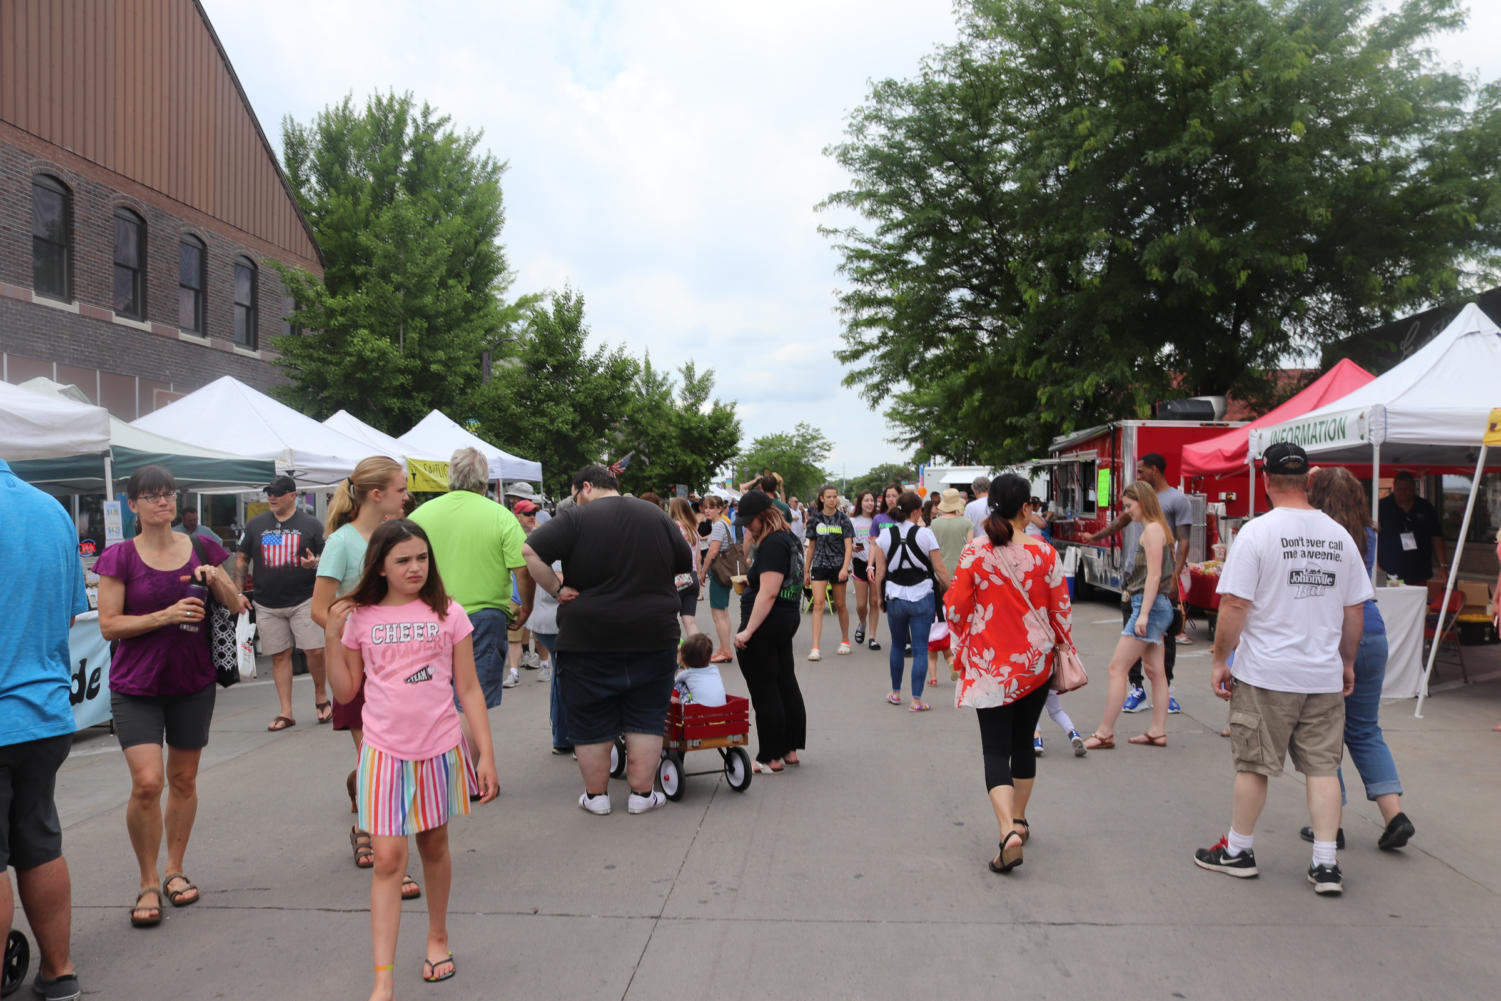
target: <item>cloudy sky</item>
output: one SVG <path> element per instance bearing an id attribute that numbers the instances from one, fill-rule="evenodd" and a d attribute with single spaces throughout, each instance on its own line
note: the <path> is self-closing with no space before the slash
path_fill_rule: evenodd
<path id="1" fill-rule="evenodd" d="M 202 0 L 271 142 L 278 146 L 283 115 L 305 122 L 350 92 L 358 102 L 374 91 L 411 91 L 467 129 L 484 130 L 484 147 L 510 166 L 503 182 L 508 214 L 502 239 L 517 275 L 516 293 L 572 286 L 584 294 L 593 337 L 675 368 L 688 358 L 716 370 L 718 395 L 737 402 L 746 438 L 789 430 L 801 419 L 822 429 L 834 444 L 830 469 L 853 477 L 878 463 L 902 461 L 882 417 L 841 384 L 839 322 L 833 311 L 837 256 L 816 226 L 839 221 L 813 208 L 846 179 L 821 150 L 842 137 L 846 114 L 863 100 L 869 80 L 912 76 L 923 56 L 956 37 L 950 0 L 766 0 L 742 4 L 640 0 L 621 3 L 469 0 L 316 0 Z M 1441 45 L 1444 56 L 1495 80 L 1501 71 L 1501 4 L 1478 0 L 1470 31 Z"/>

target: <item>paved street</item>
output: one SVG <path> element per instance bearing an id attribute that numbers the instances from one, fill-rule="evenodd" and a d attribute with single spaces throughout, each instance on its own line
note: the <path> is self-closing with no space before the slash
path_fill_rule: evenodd
<path id="1" fill-rule="evenodd" d="M 825 630 L 823 662 L 798 665 L 811 723 L 804 765 L 735 793 L 716 775 L 690 777 L 683 800 L 644 817 L 626 815 L 624 783 L 612 782 L 616 813 L 596 819 L 575 806 L 581 783 L 572 760 L 549 755 L 546 689 L 529 671 L 492 714 L 503 794 L 450 826 L 456 875 L 450 921 L 458 977 L 436 988 L 420 983 L 424 902 L 406 904 L 397 963 L 398 995 L 456 999 L 654 999 L 1187 998 L 1477 998 L 1494 996 L 1501 974 L 1501 867 L 1495 859 L 1501 820 L 1501 679 L 1436 694 L 1416 721 L 1411 702 L 1387 703 L 1382 714 L 1418 835 L 1403 853 L 1378 852 L 1379 813 L 1361 798 L 1347 809 L 1344 898 L 1319 899 L 1304 879 L 1309 853 L 1296 834 L 1307 818 L 1299 779 L 1274 780 L 1255 844 L 1262 877 L 1240 882 L 1192 866 L 1192 849 L 1212 843 L 1228 825 L 1231 777 L 1224 707 L 1208 693 L 1208 647 L 1201 625 L 1195 645 L 1179 649 L 1178 691 L 1185 713 L 1170 718 L 1167 750 L 1125 746 L 1149 716 L 1122 717 L 1119 748 L 1075 759 L 1047 716 L 1025 865 L 1007 877 L 986 871 L 998 837 L 985 795 L 974 714 L 954 709 L 946 672 L 925 715 L 887 705 L 886 651 L 833 657 L 838 637 Z M 371 981 L 367 874 L 351 865 L 344 777 L 354 760 L 348 736 L 314 725 L 310 681 L 298 678 L 295 729 L 266 733 L 276 702 L 268 680 L 222 692 L 200 779 L 201 805 L 187 866 L 204 899 L 146 931 L 127 925 L 137 877 L 122 818 L 129 780 L 115 740 L 100 728 L 80 737 L 58 783 L 74 891 L 74 952 L 87 997 L 124 999 L 365 998 Z M 1078 640 L 1095 681 L 1063 702 L 1086 735 L 1100 718 L 1106 660 L 1121 623 L 1113 603 L 1077 608 Z M 712 751 L 688 754 L 689 769 L 717 764 Z M 745 685 L 731 665 L 726 685 L 743 695 Z M 796 644 L 806 654 L 807 620 Z"/>

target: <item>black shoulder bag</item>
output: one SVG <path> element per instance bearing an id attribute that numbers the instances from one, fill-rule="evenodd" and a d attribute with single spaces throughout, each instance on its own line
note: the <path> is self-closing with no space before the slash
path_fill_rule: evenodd
<path id="1" fill-rule="evenodd" d="M 212 590 L 208 589 L 205 608 L 211 658 L 215 668 L 217 684 L 226 688 L 238 683 L 241 679 L 238 664 L 238 643 L 236 633 L 237 613 L 214 597 Z M 188 536 L 201 565 L 211 565 L 202 546 L 201 541 L 195 534 Z"/>

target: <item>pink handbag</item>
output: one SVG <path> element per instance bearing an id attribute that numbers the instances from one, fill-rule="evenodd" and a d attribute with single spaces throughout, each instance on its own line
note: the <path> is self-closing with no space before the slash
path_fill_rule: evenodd
<path id="1" fill-rule="evenodd" d="M 1089 678 L 1075 646 L 1056 645 L 1051 653 L 1052 667 L 1049 683 L 1051 688 L 1061 694 L 1076 690 L 1087 685 Z M 993 550 L 1005 568 L 1014 585 L 1022 595 L 1032 615 L 1036 616 L 1039 624 L 1046 632 L 1056 634 L 1046 616 L 1034 606 L 1004 546 Z"/>

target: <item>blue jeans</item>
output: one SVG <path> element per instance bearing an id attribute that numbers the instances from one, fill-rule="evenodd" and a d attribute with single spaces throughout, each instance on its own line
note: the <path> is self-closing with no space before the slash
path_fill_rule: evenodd
<path id="1" fill-rule="evenodd" d="M 552 744 L 554 748 L 567 749 L 573 746 L 568 735 L 566 713 L 559 690 L 556 656 L 556 646 L 557 634 L 532 633 L 533 637 L 549 654 L 553 670 L 550 685 L 550 714 L 552 733 Z"/>
<path id="2" fill-rule="evenodd" d="M 935 598 L 931 592 L 917 601 L 896 598 L 888 599 L 886 611 L 891 633 L 889 660 L 892 690 L 900 692 L 904 666 L 904 648 L 909 639 L 913 654 L 913 664 L 911 676 L 912 698 L 921 699 L 928 668 L 928 640 L 935 613 Z"/>
<path id="3" fill-rule="evenodd" d="M 472 639 L 477 676 L 488 708 L 497 708 L 501 703 L 508 647 L 507 634 L 509 619 L 502 609 L 480 609 L 468 613 L 473 629 Z"/>
<path id="4" fill-rule="evenodd" d="M 1349 755 L 1363 782 L 1367 798 L 1373 801 L 1382 795 L 1403 793 L 1395 764 L 1385 741 L 1378 721 L 1381 692 L 1388 655 L 1388 642 L 1385 633 L 1364 632 L 1362 636 L 1355 662 L 1355 688 L 1345 700 L 1346 713 L 1344 739 Z M 1341 773 L 1342 804 L 1345 800 L 1343 778 Z"/>

